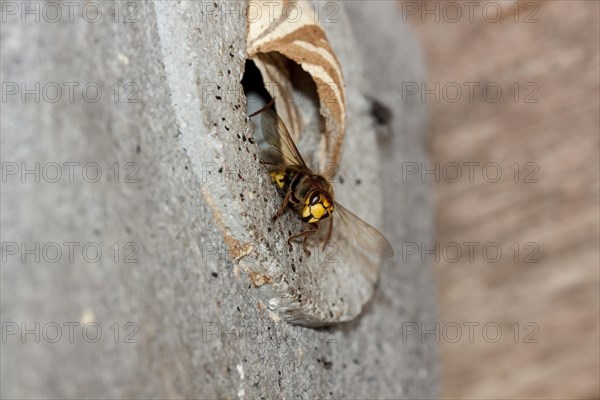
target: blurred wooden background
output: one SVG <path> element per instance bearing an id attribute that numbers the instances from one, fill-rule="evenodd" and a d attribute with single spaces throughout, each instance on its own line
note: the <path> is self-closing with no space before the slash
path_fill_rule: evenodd
<path id="1" fill-rule="evenodd" d="M 432 164 L 438 161 L 441 169 L 451 163 L 480 162 L 470 183 L 463 166 L 463 177 L 453 184 L 442 176 L 438 184 L 431 175 L 426 176 L 436 193 L 438 241 L 441 249 L 453 242 L 497 243 L 504 253 L 497 263 L 486 261 L 479 246 L 472 262 L 464 252 L 458 263 L 449 262 L 453 252 L 433 263 L 439 289 L 440 324 L 449 328 L 440 340 L 443 375 L 443 398 L 600 398 L 599 333 L 599 118 L 600 112 L 599 3 L 595 1 L 548 1 L 526 2 L 502 1 L 490 2 L 501 7 L 502 17 L 496 21 L 496 6 L 489 6 L 484 14 L 485 2 L 476 4 L 471 22 L 468 7 L 462 6 L 462 18 L 442 1 L 399 2 L 423 46 L 429 70 L 428 90 L 440 83 L 441 99 L 436 103 L 433 93 L 424 99 L 429 104 Z M 494 184 L 483 178 L 481 166 L 491 161 L 501 166 L 502 178 Z M 503 334 L 496 344 L 484 339 L 481 328 L 488 322 L 500 324 Z M 489 101 L 495 95 L 491 88 L 487 99 L 480 89 L 486 82 L 496 82 L 504 92 L 498 102 Z M 454 92 L 441 90 L 448 82 L 457 82 L 464 90 L 461 98 L 453 104 Z M 463 82 L 479 82 L 472 103 Z M 462 326 L 462 338 L 453 344 L 455 330 L 450 329 L 452 321 Z M 467 322 L 476 322 L 472 344 L 468 339 Z M 538 343 L 527 343 L 525 339 L 537 326 L 540 330 L 530 337 Z M 523 262 L 536 247 L 540 250 L 530 258 L 534 263 Z M 521 248 L 515 263 L 514 242 Z M 519 163 L 520 173 L 515 182 L 515 163 Z M 519 336 L 515 342 L 515 322 L 519 323 Z M 491 168 L 486 176 L 491 181 L 495 174 Z M 489 328 L 488 337 L 494 337 L 496 330 Z"/>

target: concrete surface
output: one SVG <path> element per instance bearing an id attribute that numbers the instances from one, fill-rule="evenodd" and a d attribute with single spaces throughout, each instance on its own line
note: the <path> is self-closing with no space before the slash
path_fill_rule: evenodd
<path id="1" fill-rule="evenodd" d="M 122 2 L 118 11 L 106 2 L 96 23 L 76 5 L 73 23 L 66 16 L 54 23 L 21 18 L 20 10 L 4 9 L 2 28 L 2 170 L 2 396 L 48 398 L 278 398 L 283 397 L 432 398 L 439 392 L 435 343 L 407 333 L 406 324 L 435 324 L 435 297 L 427 265 L 402 262 L 401 252 L 404 241 L 431 241 L 431 209 L 428 188 L 417 182 L 402 183 L 397 171 L 404 160 L 423 160 L 424 109 L 421 103 L 402 103 L 400 81 L 424 79 L 419 49 L 405 26 L 397 23 L 392 2 L 335 5 L 336 22 L 324 24 L 345 70 L 349 116 L 338 197 L 361 216 L 370 211 L 370 222 L 383 221 L 383 230 L 396 248 L 396 259 L 381 266 L 381 278 L 371 302 L 372 288 L 350 269 L 354 257 L 322 271 L 299 252 L 285 253 L 284 238 L 302 225 L 289 215 L 273 226 L 269 220 L 280 201 L 254 157 L 256 150 L 245 115 L 246 106 L 241 85 L 245 55 L 243 14 L 224 14 L 223 9 L 242 9 L 240 3 L 184 2 Z M 375 97 L 392 108 L 391 128 L 374 128 L 366 96 Z M 32 93 L 22 97 L 22 83 L 33 90 L 40 83 L 39 102 Z M 40 173 L 20 175 L 23 169 L 35 169 L 38 162 Z M 94 102 L 96 87 L 102 88 L 102 97 Z M 311 305 L 299 307 L 299 294 Z M 62 87 L 62 96 L 55 101 L 56 86 Z M 361 314 L 350 322 L 330 324 Z M 323 329 L 300 325 L 330 325 Z M 73 86 L 73 102 L 67 97 Z M 55 180 L 57 167 L 63 175 Z M 380 155 L 376 143 L 384 144 Z M 103 175 L 95 181 L 97 168 Z"/>

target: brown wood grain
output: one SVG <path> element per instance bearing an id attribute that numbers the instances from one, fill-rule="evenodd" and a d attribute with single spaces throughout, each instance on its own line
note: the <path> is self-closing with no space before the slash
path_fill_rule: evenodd
<path id="1" fill-rule="evenodd" d="M 476 167 L 473 182 L 464 177 L 454 184 L 443 178 L 432 184 L 436 195 L 438 243 L 441 247 L 456 242 L 498 243 L 504 253 L 497 263 L 487 261 L 478 250 L 472 262 L 464 254 L 456 264 L 442 256 L 439 262 L 432 259 L 439 289 L 440 324 L 456 322 L 498 323 L 502 328 L 502 337 L 496 344 L 485 340 L 476 328 L 473 343 L 465 338 L 468 331 L 463 325 L 463 338 L 453 344 L 442 335 L 440 342 L 443 374 L 443 398 L 600 398 L 599 303 L 599 118 L 600 112 L 599 3 L 594 1 L 553 1 L 521 2 L 516 23 L 512 2 L 495 2 L 502 7 L 503 18 L 492 23 L 475 11 L 472 24 L 466 16 L 453 24 L 442 13 L 437 23 L 434 15 L 415 14 L 409 18 L 423 45 L 429 70 L 428 89 L 449 83 L 480 82 L 497 82 L 503 90 L 502 99 L 492 104 L 477 89 L 472 103 L 463 97 L 455 104 L 443 96 L 437 103 L 430 94 L 426 99 L 431 117 L 430 146 L 433 161 L 442 167 L 452 162 L 498 163 L 503 175 L 496 183 L 488 183 Z M 525 264 L 523 246 L 531 242 L 538 246 L 537 262 Z M 529 322 L 540 329 L 534 336 L 538 343 L 524 343 L 524 324 Z M 525 103 L 523 85 L 533 83 L 540 89 L 533 97 L 538 103 Z M 526 162 L 538 169 L 532 176 L 538 182 L 524 183 Z M 516 241 L 522 250 L 516 263 L 510 247 Z M 522 90 L 517 102 L 510 88 L 516 81 Z M 515 184 L 513 163 L 519 163 L 522 171 Z M 536 9 L 533 23 L 524 23 L 523 18 Z M 514 336 L 515 322 L 519 322 L 520 336 L 515 344 Z M 427 8 L 435 10 L 435 2 L 429 0 Z"/>

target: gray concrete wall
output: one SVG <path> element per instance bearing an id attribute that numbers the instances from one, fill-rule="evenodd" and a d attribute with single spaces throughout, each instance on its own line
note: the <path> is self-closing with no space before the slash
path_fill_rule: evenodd
<path id="1" fill-rule="evenodd" d="M 71 22 L 68 7 L 61 3 L 62 17 L 57 21 L 45 2 L 37 2 L 41 20 L 23 14 L 21 1 L 2 3 L 2 219 L 1 318 L 2 322 L 1 395 L 7 398 L 179 398 L 288 398 L 347 397 L 432 398 L 439 392 L 435 343 L 406 333 L 406 324 L 435 323 L 435 297 L 427 264 L 402 261 L 402 243 L 431 241 L 432 217 L 429 190 L 417 181 L 402 182 L 401 162 L 424 160 L 424 104 L 402 102 L 401 82 L 424 80 L 421 54 L 407 26 L 401 24 L 392 2 L 335 4 L 336 22 L 324 25 L 345 71 L 348 101 L 348 129 L 341 172 L 347 178 L 335 191 L 350 208 L 382 225 L 396 252 L 395 260 L 381 264 L 381 277 L 373 299 L 362 309 L 372 290 L 359 276 L 352 276 L 351 260 L 331 266 L 313 262 L 300 252 L 286 253 L 282 244 L 290 230 L 300 230 L 301 224 L 290 214 L 274 225 L 268 220 L 280 202 L 255 159 L 256 146 L 243 138 L 253 135 L 245 118 L 246 103 L 241 86 L 245 56 L 245 22 L 242 14 L 222 14 L 223 8 L 243 10 L 241 2 L 201 2 L 151 1 L 102 4 L 102 15 L 76 1 Z M 390 128 L 374 128 L 366 95 L 379 99 L 394 111 Z M 218 170 L 224 164 L 246 168 L 228 180 Z M 360 314 L 352 321 L 317 329 L 290 323 L 321 325 Z M 300 293 L 309 305 L 297 306 Z M 39 166 L 39 173 L 21 174 Z M 55 179 L 58 165 L 63 177 Z"/>

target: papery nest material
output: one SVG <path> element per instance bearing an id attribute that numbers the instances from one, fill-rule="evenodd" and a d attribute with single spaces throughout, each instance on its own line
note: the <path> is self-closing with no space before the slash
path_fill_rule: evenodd
<path id="1" fill-rule="evenodd" d="M 261 73 L 264 81 L 270 83 L 265 88 L 274 99 L 279 115 L 289 129 L 292 135 L 297 135 L 303 127 L 298 109 L 293 102 L 286 100 L 285 89 L 292 87 L 290 73 L 287 64 L 291 59 L 311 76 L 316 86 L 319 99 L 319 112 L 325 122 L 325 144 L 328 160 L 338 165 L 345 131 L 345 120 L 346 112 L 344 82 L 339 62 L 314 11 L 314 6 L 303 0 L 282 0 L 278 1 L 252 1 L 248 6 L 247 57 L 253 61 Z"/>

